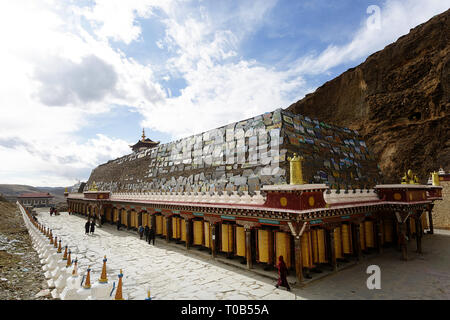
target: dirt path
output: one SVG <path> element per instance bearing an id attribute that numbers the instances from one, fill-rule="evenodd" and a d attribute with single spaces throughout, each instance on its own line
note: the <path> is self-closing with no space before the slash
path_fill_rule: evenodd
<path id="1" fill-rule="evenodd" d="M 41 267 L 37 252 L 33 249 L 31 239 L 26 228 L 21 214 L 16 205 L 0 199 L 0 300 L 53 300 L 50 295 L 45 295 L 45 291 L 41 292 L 43 290 L 48 289 Z M 42 293 L 38 296 L 35 296 L 40 292 Z"/>

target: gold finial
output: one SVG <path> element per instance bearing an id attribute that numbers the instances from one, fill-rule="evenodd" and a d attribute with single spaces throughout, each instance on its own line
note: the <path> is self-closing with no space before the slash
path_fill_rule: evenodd
<path id="1" fill-rule="evenodd" d="M 105 255 L 103 260 L 103 264 L 101 276 L 100 275 L 99 282 L 102 283 L 107 283 L 108 281 L 106 271 L 106 264 L 107 258 L 106 260 L 106 255 Z"/>
<path id="2" fill-rule="evenodd" d="M 440 186 L 439 176 L 438 172 L 435 172 L 435 171 L 431 173 L 432 179 L 432 185 L 435 186 Z"/>
<path id="3" fill-rule="evenodd" d="M 145 141 L 146 136 L 145 138 L 145 132 L 143 127 L 142 132 L 142 141 Z"/>
<path id="4" fill-rule="evenodd" d="M 66 187 L 65 189 L 65 193 L 68 193 L 68 188 Z"/>
<path id="5" fill-rule="evenodd" d="M 288 157 L 288 161 L 290 162 L 290 183 L 291 185 L 295 185 L 304 184 L 302 172 L 302 168 L 301 163 L 304 159 L 303 157 L 297 155 L 297 153 L 294 153 L 294 158 Z"/>

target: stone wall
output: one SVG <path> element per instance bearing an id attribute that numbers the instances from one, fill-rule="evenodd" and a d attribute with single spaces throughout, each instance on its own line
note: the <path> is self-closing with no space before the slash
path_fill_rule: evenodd
<path id="1" fill-rule="evenodd" d="M 382 181 L 374 156 L 356 131 L 332 125 L 279 109 L 202 133 L 124 156 L 101 165 L 93 170 L 85 188 L 86 191 L 95 183 L 100 190 L 119 192 L 168 191 L 172 192 L 245 191 L 252 193 L 265 185 L 289 183 L 289 159 L 295 152 L 303 157 L 303 179 L 308 183 L 327 183 L 333 188 L 372 188 Z"/>
<path id="2" fill-rule="evenodd" d="M 440 181 L 440 185 L 443 187 L 442 192 L 443 200 L 435 201 L 435 205 L 433 209 L 433 223 L 435 228 L 447 229 L 450 230 L 450 181 Z"/>

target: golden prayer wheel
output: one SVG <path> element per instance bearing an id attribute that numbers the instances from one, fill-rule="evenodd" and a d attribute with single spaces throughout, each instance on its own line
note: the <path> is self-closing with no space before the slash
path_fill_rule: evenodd
<path id="1" fill-rule="evenodd" d="M 181 239 L 182 241 L 186 241 L 186 221 L 185 219 L 181 219 Z"/>
<path id="2" fill-rule="evenodd" d="M 374 232 L 374 228 L 373 221 L 368 220 L 364 222 L 365 226 L 365 243 L 366 247 L 370 248 L 374 248 L 375 246 Z"/>
<path id="3" fill-rule="evenodd" d="M 193 244 L 196 245 L 202 245 L 203 243 L 203 236 L 204 238 L 203 231 L 203 221 L 195 220 L 193 222 Z"/>
<path id="4" fill-rule="evenodd" d="M 233 244 L 234 246 L 233 239 L 233 225 L 225 223 L 221 223 L 221 251 L 229 253 L 229 252 L 233 252 Z"/>
<path id="5" fill-rule="evenodd" d="M 312 247 L 313 255 L 313 263 L 327 263 L 328 261 L 326 257 L 326 250 L 325 233 L 324 229 L 313 229 L 311 232 Z"/>
<path id="6" fill-rule="evenodd" d="M 119 209 L 115 208 L 113 210 L 113 222 L 117 222 L 118 220 L 118 210 Z"/>
<path id="7" fill-rule="evenodd" d="M 429 228 L 428 224 L 427 213 L 423 212 L 421 216 L 422 228 L 424 230 Z"/>
<path id="8" fill-rule="evenodd" d="M 133 210 L 129 212 L 130 218 L 130 227 L 136 227 L 135 222 L 135 214 L 134 210 Z"/>
<path id="9" fill-rule="evenodd" d="M 144 228 L 149 225 L 148 222 L 148 213 L 142 213 L 142 225 Z"/>
<path id="10" fill-rule="evenodd" d="M 178 217 L 172 217 L 172 238 L 176 239 L 180 239 L 181 237 L 181 219 Z"/>
<path id="11" fill-rule="evenodd" d="M 389 219 L 385 219 L 384 221 L 383 219 L 383 234 L 384 242 L 388 243 L 392 243 L 393 239 L 393 235 L 394 225 L 393 220 Z"/>
<path id="12" fill-rule="evenodd" d="M 122 212 L 121 216 L 122 220 L 121 223 L 126 226 L 128 227 L 128 223 L 127 219 L 128 213 L 124 210 L 122 210 Z"/>
<path id="13" fill-rule="evenodd" d="M 273 245 L 272 232 L 268 230 L 260 229 L 258 229 L 258 234 L 257 232 L 258 240 L 258 258 L 259 262 L 267 263 L 271 264 L 273 259 L 272 258 L 272 254 Z"/>
<path id="14" fill-rule="evenodd" d="M 337 259 L 341 259 L 343 258 L 342 247 L 341 231 L 341 227 L 338 227 L 333 230 L 334 236 L 334 243 L 335 255 Z"/>
<path id="15" fill-rule="evenodd" d="M 310 236 L 315 232 L 305 231 L 301 237 L 300 240 L 302 259 L 302 263 L 303 267 L 308 268 L 314 268 L 313 259 L 312 241 L 312 237 Z"/>
<path id="16" fill-rule="evenodd" d="M 107 222 L 111 222 L 112 218 L 111 220 L 111 208 L 107 207 L 109 208 L 106 208 L 105 217 L 105 219 Z"/>
<path id="17" fill-rule="evenodd" d="M 411 235 L 416 233 L 416 223 L 415 219 L 416 218 L 410 217 L 410 229 Z"/>
<path id="18" fill-rule="evenodd" d="M 352 254 L 353 252 L 352 241 L 352 237 L 351 228 L 349 224 L 342 224 L 341 228 L 342 242 L 342 249 L 344 254 Z"/>
<path id="19" fill-rule="evenodd" d="M 211 246 L 211 227 L 209 223 L 205 221 L 204 224 L 204 243 L 205 247 L 210 248 Z"/>
<path id="20" fill-rule="evenodd" d="M 278 257 L 283 255 L 283 259 L 288 269 L 289 268 L 291 267 L 291 244 L 290 237 L 289 233 L 283 232 L 276 232 L 275 235 L 276 260 L 275 263 L 278 263 Z"/>
<path id="21" fill-rule="evenodd" d="M 359 224 L 360 226 L 360 231 L 359 238 L 361 250 L 365 250 L 366 248 L 365 231 L 365 223 L 363 222 Z"/>
<path id="22" fill-rule="evenodd" d="M 155 218 L 156 230 L 156 234 L 161 235 L 163 232 L 163 217 L 160 215 L 156 215 Z"/>
<path id="23" fill-rule="evenodd" d="M 167 219 L 169 219 L 164 216 L 162 216 L 162 234 L 163 236 L 167 236 L 167 220 Z"/>
<path id="24" fill-rule="evenodd" d="M 245 232 L 244 227 L 238 226 L 236 226 L 236 254 L 237 256 L 246 257 L 245 234 Z"/>

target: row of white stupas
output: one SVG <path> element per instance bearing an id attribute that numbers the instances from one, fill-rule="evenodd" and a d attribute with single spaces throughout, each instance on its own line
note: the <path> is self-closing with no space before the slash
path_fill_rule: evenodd
<path id="1" fill-rule="evenodd" d="M 122 291 L 122 270 L 120 270 L 119 278 L 117 288 L 114 282 L 108 281 L 106 270 L 106 256 L 104 257 L 102 271 L 100 277 L 95 283 L 91 285 L 91 268 L 87 265 L 86 274 L 82 275 L 78 273 L 78 259 L 72 260 L 71 252 L 66 245 L 63 251 L 61 245 L 61 240 L 56 237 L 53 238 L 52 231 L 41 224 L 33 223 L 22 206 L 17 202 L 32 240 L 33 246 L 39 255 L 40 260 L 48 286 L 51 290 L 52 298 L 64 300 L 125 300 L 126 298 Z M 149 291 L 146 300 L 151 300 Z"/>

